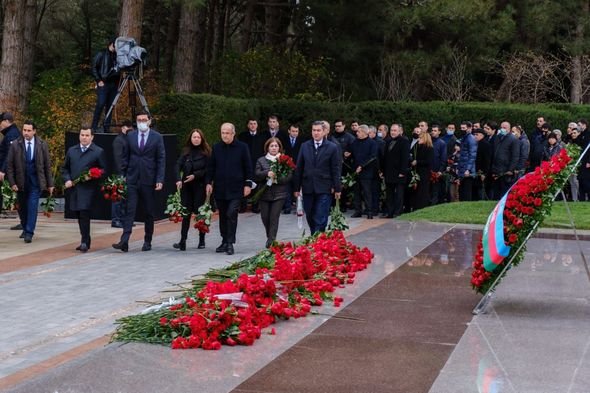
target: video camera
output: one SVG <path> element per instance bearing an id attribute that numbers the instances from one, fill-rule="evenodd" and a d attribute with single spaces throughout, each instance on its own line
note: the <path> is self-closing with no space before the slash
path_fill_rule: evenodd
<path id="1" fill-rule="evenodd" d="M 145 66 L 147 55 L 146 49 L 138 45 L 134 39 L 130 37 L 126 37 L 120 36 L 115 41 L 115 48 L 117 56 L 117 62 L 115 69 L 117 72 L 122 71 L 134 71 L 137 65 Z"/>

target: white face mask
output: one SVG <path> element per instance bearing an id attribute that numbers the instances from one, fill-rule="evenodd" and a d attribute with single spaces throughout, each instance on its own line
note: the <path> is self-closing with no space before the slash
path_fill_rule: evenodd
<path id="1" fill-rule="evenodd" d="M 149 128 L 149 123 L 147 122 L 138 122 L 137 124 L 138 130 L 142 132 L 146 132 Z"/>
<path id="2" fill-rule="evenodd" d="M 383 135 L 382 132 L 378 132 L 377 135 L 380 139 Z"/>

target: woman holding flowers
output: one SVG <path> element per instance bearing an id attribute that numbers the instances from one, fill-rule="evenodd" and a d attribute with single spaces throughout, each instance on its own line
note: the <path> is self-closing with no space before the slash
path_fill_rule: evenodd
<path id="1" fill-rule="evenodd" d="M 281 154 L 282 150 L 282 144 L 278 138 L 272 137 L 267 140 L 264 146 L 265 156 L 259 158 L 256 163 L 255 174 L 256 179 L 261 182 L 265 188 L 259 200 L 259 205 L 261 214 L 261 218 L 266 231 L 266 247 L 268 248 L 276 239 L 281 211 L 285 200 L 289 191 L 289 184 L 295 166 L 292 159 L 288 156 Z"/>
<path id="2" fill-rule="evenodd" d="M 173 244 L 173 247 L 182 251 L 186 251 L 186 241 L 191 222 L 192 213 L 197 213 L 199 207 L 205 203 L 205 175 L 211 149 L 206 140 L 204 133 L 199 129 L 193 129 L 189 136 L 177 162 L 176 169 L 177 179 L 176 186 L 181 192 L 181 203 L 187 209 L 187 213 L 182 217 L 181 232 L 181 237 L 179 242 Z M 199 242 L 197 248 L 202 249 L 205 247 L 205 233 L 199 230 Z"/>

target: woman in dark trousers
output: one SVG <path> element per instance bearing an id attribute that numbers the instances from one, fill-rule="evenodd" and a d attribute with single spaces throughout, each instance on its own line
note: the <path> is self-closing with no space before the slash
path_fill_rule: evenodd
<path id="1" fill-rule="evenodd" d="M 273 182 L 267 188 L 259 199 L 259 204 L 262 221 L 266 231 L 266 247 L 269 248 L 276 239 L 282 207 L 289 191 L 289 183 L 292 177 L 292 172 L 287 177 L 276 179 L 277 183 L 274 182 L 277 176 L 271 169 L 271 163 L 278 159 L 282 151 L 282 145 L 279 139 L 274 137 L 268 139 L 264 146 L 265 156 L 259 158 L 256 163 L 255 172 L 255 176 L 261 185 L 266 183 L 270 178 Z"/>
<path id="2" fill-rule="evenodd" d="M 416 149 L 414 159 L 411 164 L 413 169 L 416 171 L 420 178 L 418 182 L 415 194 L 414 211 L 429 206 L 429 193 L 432 164 L 434 153 L 432 139 L 428 133 L 420 133 L 419 140 L 416 144 Z"/>
<path id="3" fill-rule="evenodd" d="M 173 244 L 173 247 L 182 251 L 186 251 L 186 241 L 191 222 L 192 213 L 197 213 L 198 209 L 205 201 L 205 174 L 211 149 L 207 142 L 203 133 L 200 129 L 193 129 L 177 162 L 176 168 L 177 180 L 176 185 L 178 189 L 181 189 L 181 200 L 182 204 L 188 211 L 187 216 L 183 217 L 181 229 L 181 240 L 177 243 Z M 199 241 L 198 248 L 201 249 L 205 247 L 205 233 L 199 233 Z"/>

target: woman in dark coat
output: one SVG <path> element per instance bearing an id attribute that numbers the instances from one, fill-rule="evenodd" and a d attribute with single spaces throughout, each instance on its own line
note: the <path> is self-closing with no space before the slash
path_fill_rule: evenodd
<path id="1" fill-rule="evenodd" d="M 279 178 L 274 183 L 277 174 L 271 171 L 271 163 L 275 161 L 279 158 L 282 151 L 282 145 L 279 139 L 274 137 L 268 139 L 264 146 L 265 156 L 259 158 L 256 163 L 255 172 L 255 176 L 260 184 L 264 184 L 268 181 L 273 183 L 266 188 L 259 200 L 259 204 L 262 221 L 266 231 L 266 247 L 269 248 L 276 239 L 282 207 L 289 191 L 289 183 L 292 177 L 292 173 L 283 178 Z"/>
<path id="2" fill-rule="evenodd" d="M 188 214 L 183 217 L 181 229 L 181 240 L 177 243 L 173 244 L 173 247 L 182 251 L 186 251 L 186 241 L 191 222 L 192 213 L 197 213 L 198 209 L 205 201 L 205 188 L 206 184 L 205 179 L 206 170 L 211 149 L 207 142 L 203 133 L 200 129 L 193 129 L 177 162 L 176 168 L 177 180 L 176 184 L 177 188 L 181 190 L 181 201 L 183 206 L 188 210 Z M 205 233 L 199 233 L 199 242 L 197 248 L 202 249 L 205 247 Z"/>
<path id="3" fill-rule="evenodd" d="M 424 132 L 420 134 L 419 139 L 414 148 L 414 159 L 411 164 L 412 165 L 412 169 L 416 171 L 420 178 L 417 185 L 415 193 L 414 210 L 420 209 L 426 207 L 429 203 L 431 169 L 434 152 L 432 140 L 429 134 Z"/>

